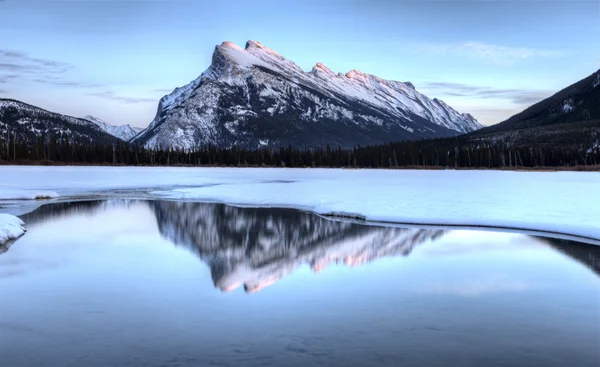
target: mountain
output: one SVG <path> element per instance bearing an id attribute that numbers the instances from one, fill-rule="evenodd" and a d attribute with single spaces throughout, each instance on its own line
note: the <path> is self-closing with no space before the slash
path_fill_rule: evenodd
<path id="1" fill-rule="evenodd" d="M 62 139 L 69 139 L 79 143 L 108 145 L 119 141 L 113 136 L 108 134 L 94 123 L 88 120 L 54 113 L 19 101 L 8 99 L 0 99 L 0 137 L 5 138 L 9 130 L 11 137 L 15 134 L 18 142 L 27 142 L 31 145 L 44 136 L 48 137 L 52 136 Z"/>
<path id="2" fill-rule="evenodd" d="M 521 112 L 498 124 L 477 131 L 474 135 L 478 135 L 496 132 L 507 131 L 566 123 L 600 120 L 600 69 L 598 71 L 578 82 L 563 89 L 550 97 L 535 104 Z"/>
<path id="3" fill-rule="evenodd" d="M 390 81 L 354 70 L 344 74 L 336 74 L 319 62 L 308 73 L 274 51 L 254 41 L 248 41 L 244 50 L 230 42 L 225 42 L 215 48 L 210 66 L 197 79 L 165 96 L 160 100 L 156 116 L 149 127 L 131 141 L 152 148 L 177 148 L 190 149 L 211 144 L 221 147 L 241 146 L 249 148 L 264 146 L 278 146 L 313 147 L 327 144 L 349 148 L 358 145 L 370 145 L 393 141 L 456 136 L 482 127 L 471 115 L 460 113 L 438 99 L 431 99 L 418 92 L 410 82 Z"/>
<path id="4" fill-rule="evenodd" d="M 128 141 L 130 140 L 144 129 L 132 126 L 128 124 L 119 126 L 113 125 L 93 116 L 87 115 L 85 119 L 94 123 L 104 131 L 107 133 L 124 141 Z"/>
<path id="5" fill-rule="evenodd" d="M 490 142 L 503 141 L 509 143 L 511 148 L 544 149 L 554 150 L 558 148 L 591 153 L 600 147 L 600 69 L 593 74 L 574 84 L 564 89 L 502 122 L 473 132 L 462 137 L 461 139 L 479 144 L 483 140 Z"/>

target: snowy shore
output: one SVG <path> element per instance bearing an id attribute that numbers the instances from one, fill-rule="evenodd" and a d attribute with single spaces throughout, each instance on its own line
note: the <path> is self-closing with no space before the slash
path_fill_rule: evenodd
<path id="1" fill-rule="evenodd" d="M 13 190 L 0 189 L 0 200 L 39 200 L 56 198 L 59 196 L 56 192 L 50 191 L 28 190 L 23 190 L 11 189 Z"/>
<path id="2" fill-rule="evenodd" d="M 0 213 L 0 247 L 6 243 L 11 240 L 17 239 L 25 233 L 24 227 L 24 222 L 19 218 L 9 214 Z"/>
<path id="3" fill-rule="evenodd" d="M 441 225 L 459 225 L 501 227 L 569 234 L 600 240 L 600 193 L 600 174 L 596 172 L 521 172 L 499 171 L 456 171 L 450 170 L 430 171 L 390 170 L 216 168 L 112 167 L 18 167 L 0 166 L 0 194 L 13 190 L 50 191 L 68 199 L 85 197 L 91 195 L 110 198 L 118 190 L 131 190 L 130 197 L 155 198 L 218 202 L 239 205 L 282 207 L 293 207 L 322 214 L 345 214 L 373 221 Z"/>

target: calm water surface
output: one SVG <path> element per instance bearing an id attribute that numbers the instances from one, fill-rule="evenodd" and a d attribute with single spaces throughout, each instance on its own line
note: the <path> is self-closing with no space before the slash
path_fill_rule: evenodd
<path id="1" fill-rule="evenodd" d="M 104 201 L 45 205 L 22 218 L 28 223 L 28 233 L 9 247 L 0 248 L 0 366 L 56 366 L 330 366 L 598 366 L 600 361 L 600 246 L 510 233 L 381 227 L 333 221 L 295 210 L 239 208 L 221 205 L 159 201 Z"/>

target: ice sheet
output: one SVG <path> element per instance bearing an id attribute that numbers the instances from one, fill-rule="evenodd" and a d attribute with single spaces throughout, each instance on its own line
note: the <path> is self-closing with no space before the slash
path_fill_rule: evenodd
<path id="1" fill-rule="evenodd" d="M 48 199 L 55 198 L 59 196 L 56 192 L 50 191 L 28 190 L 8 189 L 10 190 L 2 189 L 0 187 L 0 200 L 33 200 Z"/>

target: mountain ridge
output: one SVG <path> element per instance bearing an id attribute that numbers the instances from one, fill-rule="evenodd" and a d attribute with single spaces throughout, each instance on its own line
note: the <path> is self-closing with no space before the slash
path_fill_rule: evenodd
<path id="1" fill-rule="evenodd" d="M 95 124 L 107 133 L 116 137 L 124 141 L 129 141 L 139 133 L 144 130 L 144 128 L 132 127 L 130 124 L 118 125 L 111 124 L 101 119 L 91 115 L 87 115 L 83 118 Z"/>
<path id="2" fill-rule="evenodd" d="M 561 124 L 575 122 L 591 121 L 600 119 L 600 69 L 590 75 L 562 89 L 545 99 L 528 107 L 524 110 L 497 124 L 492 125 L 471 133 L 471 135 L 481 135 L 491 133 Z"/>
<path id="3" fill-rule="evenodd" d="M 9 132 L 13 136 L 20 142 L 27 142 L 31 145 L 38 141 L 39 138 L 53 136 L 56 138 L 63 139 L 67 138 L 78 143 L 86 143 L 90 144 L 95 143 L 104 145 L 116 143 L 119 139 L 107 133 L 94 123 L 88 120 L 52 112 L 36 106 L 27 103 L 12 99 L 0 98 L 0 136 L 7 136 Z"/>
<path id="4" fill-rule="evenodd" d="M 412 140 L 433 137 L 448 137 L 475 130 L 483 127 L 471 115 L 459 113 L 438 99 L 431 99 L 416 91 L 413 84 L 387 80 L 355 70 L 336 74 L 320 62 L 307 72 L 291 61 L 258 42 L 248 41 L 244 49 L 230 42 L 224 42 L 214 48 L 211 65 L 197 78 L 160 99 L 156 117 L 145 130 L 132 140 L 149 148 L 179 148 L 190 149 L 209 144 L 225 147 L 236 145 L 247 147 L 294 145 L 299 147 L 337 145 L 348 148 L 354 146 L 389 142 L 393 140 Z"/>

